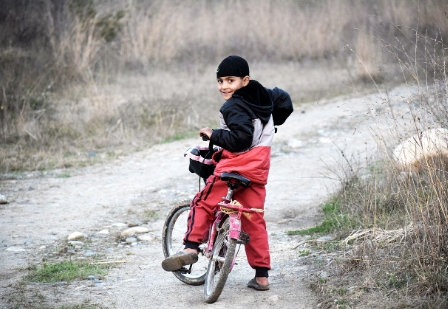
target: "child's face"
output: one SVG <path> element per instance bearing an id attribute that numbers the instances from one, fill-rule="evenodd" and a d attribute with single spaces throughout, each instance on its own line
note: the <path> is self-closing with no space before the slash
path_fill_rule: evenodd
<path id="1" fill-rule="evenodd" d="M 240 77 L 232 76 L 226 76 L 224 77 L 220 77 L 217 79 L 218 85 L 218 89 L 224 98 L 226 100 L 230 99 L 235 91 L 248 85 L 250 79 L 249 76 L 245 76 L 244 78 Z"/>

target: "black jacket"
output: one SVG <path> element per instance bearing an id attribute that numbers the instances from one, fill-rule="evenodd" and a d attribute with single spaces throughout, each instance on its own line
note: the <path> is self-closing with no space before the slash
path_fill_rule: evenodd
<path id="1" fill-rule="evenodd" d="M 228 129 L 220 129 L 214 130 L 211 136 L 211 142 L 214 144 L 232 152 L 241 152 L 249 149 L 252 143 L 254 130 L 253 120 L 259 118 L 264 125 L 268 122 L 273 113 L 274 125 L 278 125 L 282 124 L 293 110 L 292 103 L 289 94 L 279 88 L 269 89 L 265 88 L 257 81 L 251 80 L 247 86 L 236 91 L 230 99 L 226 101 L 220 109 L 223 119 Z M 282 110 L 277 109 L 282 106 Z"/>

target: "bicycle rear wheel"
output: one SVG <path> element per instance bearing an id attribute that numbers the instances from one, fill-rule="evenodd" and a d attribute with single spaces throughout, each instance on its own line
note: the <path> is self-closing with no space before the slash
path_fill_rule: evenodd
<path id="1" fill-rule="evenodd" d="M 162 233 L 163 251 L 165 257 L 170 256 L 184 249 L 183 241 L 184 235 L 187 229 L 187 221 L 190 208 L 190 201 L 184 201 L 175 206 L 170 212 L 166 218 Z M 189 269 L 188 266 L 179 271 L 174 271 L 173 274 L 181 281 L 190 285 L 204 285 L 207 268 L 208 260 L 204 257 L 200 255 L 198 260 L 195 264 L 191 265 L 190 273 L 188 273 Z"/>
<path id="2" fill-rule="evenodd" d="M 228 236 L 229 230 L 229 218 L 227 217 L 223 223 L 216 237 L 215 244 L 212 253 L 212 258 L 210 259 L 205 281 L 205 291 L 204 289 L 205 301 L 208 303 L 214 303 L 219 297 L 223 289 L 232 266 L 236 253 L 236 240 L 232 239 Z"/>

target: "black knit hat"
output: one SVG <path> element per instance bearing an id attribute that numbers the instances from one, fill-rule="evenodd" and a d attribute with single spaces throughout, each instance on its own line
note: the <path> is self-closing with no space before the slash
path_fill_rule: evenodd
<path id="1" fill-rule="evenodd" d="M 233 76 L 242 77 L 249 76 L 249 66 L 247 62 L 244 58 L 238 56 L 232 55 L 233 56 L 229 56 L 222 61 L 219 65 L 216 72 L 217 74 L 217 78 L 227 76 Z"/>

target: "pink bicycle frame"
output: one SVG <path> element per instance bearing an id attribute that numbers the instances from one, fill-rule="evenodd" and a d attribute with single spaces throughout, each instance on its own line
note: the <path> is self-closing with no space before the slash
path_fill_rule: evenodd
<path id="1" fill-rule="evenodd" d="M 210 227 L 208 240 L 207 244 L 207 248 L 205 250 L 205 255 L 208 257 L 210 257 L 213 249 L 214 243 L 215 238 L 217 233 L 217 227 L 220 223 L 224 215 L 221 211 L 217 212 L 215 219 Z"/>
<path id="2" fill-rule="evenodd" d="M 241 215 L 244 211 L 249 213 L 254 212 L 252 209 L 245 208 L 237 206 L 226 201 L 221 202 L 217 204 L 236 211 L 228 214 L 229 218 L 229 237 L 236 240 L 239 240 L 241 233 Z M 208 256 L 210 256 L 213 249 L 214 243 L 215 238 L 217 233 L 217 228 L 223 219 L 225 214 L 220 210 L 217 211 L 216 217 L 212 224 L 209 232 L 209 236 L 207 246 L 205 253 Z"/>
<path id="3" fill-rule="evenodd" d="M 241 222 L 240 215 L 241 217 L 241 212 L 237 212 L 239 213 L 233 213 L 229 214 L 229 224 L 230 222 L 229 235 L 230 237 L 237 240 L 240 238 L 241 228 Z"/>

